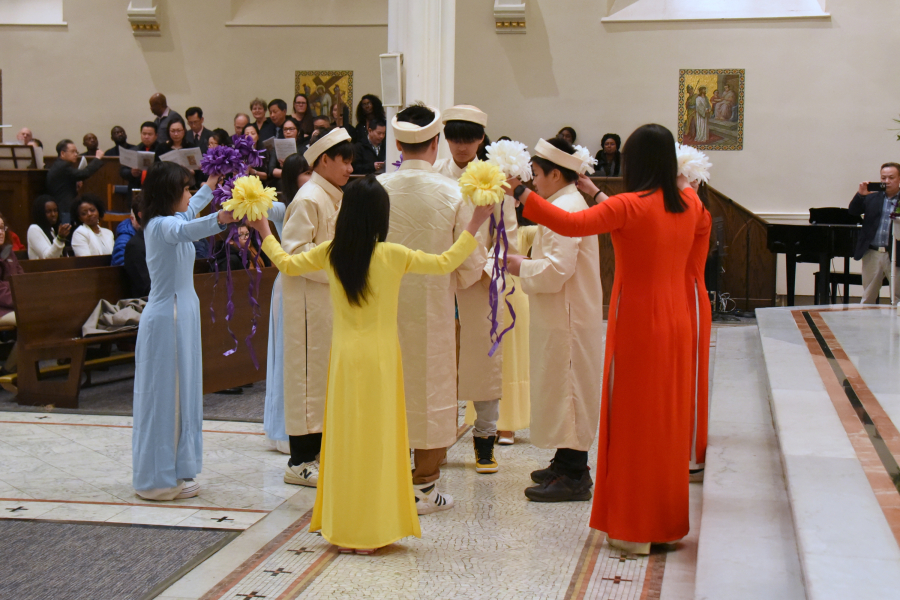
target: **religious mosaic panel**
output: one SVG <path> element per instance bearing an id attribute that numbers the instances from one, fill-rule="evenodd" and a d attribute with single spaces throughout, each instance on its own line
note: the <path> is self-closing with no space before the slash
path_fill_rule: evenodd
<path id="1" fill-rule="evenodd" d="M 742 150 L 743 144 L 745 69 L 715 69 L 711 70 L 691 69 L 682 69 L 679 76 L 678 139 L 680 143 L 704 150 Z"/>
<path id="2" fill-rule="evenodd" d="M 315 116 L 324 115 L 332 116 L 331 112 L 333 107 L 338 104 L 345 106 L 352 112 L 353 100 L 353 71 L 296 71 L 295 78 L 295 94 L 303 93 L 307 96 L 311 110 Z"/>

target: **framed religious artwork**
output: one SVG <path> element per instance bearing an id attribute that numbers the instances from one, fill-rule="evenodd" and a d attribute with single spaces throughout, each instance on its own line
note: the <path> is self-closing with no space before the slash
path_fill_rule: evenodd
<path id="1" fill-rule="evenodd" d="M 702 150 L 743 150 L 745 69 L 682 69 L 679 76 L 678 141 L 683 144 L 692 146 Z"/>
<path id="2" fill-rule="evenodd" d="M 352 113 L 353 99 L 353 71 L 295 71 L 295 94 L 303 93 L 307 96 L 312 113 L 316 116 L 323 115 L 331 116 L 332 109 L 337 103 L 347 107 L 346 115 Z M 290 104 L 288 113 L 292 111 Z"/>

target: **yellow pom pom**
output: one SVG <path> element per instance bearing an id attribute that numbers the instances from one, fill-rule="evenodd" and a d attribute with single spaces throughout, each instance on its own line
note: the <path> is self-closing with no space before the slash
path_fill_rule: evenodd
<path id="1" fill-rule="evenodd" d="M 459 183 L 463 197 L 476 205 L 485 206 L 501 203 L 505 195 L 503 187 L 509 187 L 504 174 L 496 164 L 478 160 L 470 162 L 460 179 Z"/>
<path id="2" fill-rule="evenodd" d="M 276 189 L 264 187 L 257 176 L 244 176 L 235 180 L 231 199 L 223 203 L 222 208 L 228 211 L 232 211 L 235 219 L 240 220 L 245 216 L 252 222 L 266 217 L 269 209 L 271 208 L 276 197 Z"/>

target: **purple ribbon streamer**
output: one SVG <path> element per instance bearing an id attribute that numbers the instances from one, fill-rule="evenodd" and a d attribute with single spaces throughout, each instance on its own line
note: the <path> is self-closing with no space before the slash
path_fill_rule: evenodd
<path id="1" fill-rule="evenodd" d="M 490 227 L 490 235 L 495 238 L 494 247 L 494 254 L 489 295 L 489 304 L 491 308 L 491 325 L 490 336 L 494 342 L 487 356 L 493 357 L 505 334 L 515 327 L 516 315 L 508 296 L 516 292 L 514 283 L 509 292 L 502 297 L 511 315 L 511 323 L 508 327 L 497 333 L 500 326 L 498 319 L 498 315 L 500 303 L 500 297 L 507 289 L 506 274 L 508 273 L 507 264 L 508 248 L 509 244 L 503 216 L 503 208 L 505 199 L 500 202 L 500 215 L 499 223 L 493 213 L 491 214 Z"/>

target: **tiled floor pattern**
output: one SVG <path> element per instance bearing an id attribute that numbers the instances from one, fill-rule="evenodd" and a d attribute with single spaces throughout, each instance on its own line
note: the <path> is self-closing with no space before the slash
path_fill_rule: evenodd
<path id="1" fill-rule="evenodd" d="M 646 557 L 623 556 L 606 545 L 604 535 L 587 527 L 590 502 L 551 504 L 531 503 L 522 494 L 532 469 L 543 467 L 550 454 L 527 443 L 527 430 L 513 447 L 496 447 L 502 471 L 493 475 L 475 474 L 470 431 L 449 451 L 447 465 L 442 470 L 441 486 L 455 495 L 456 506 L 453 510 L 421 517 L 422 539 L 408 538 L 378 551 L 374 556 L 341 555 L 318 534 L 307 532 L 308 517 L 295 524 L 296 533 L 276 544 L 270 543 L 203 597 L 207 600 L 262 597 L 286 600 L 296 598 L 461 598 L 521 599 L 536 598 L 609 600 L 658 597 L 665 555 Z M 648 595 L 647 579 L 652 580 L 656 596 Z"/>
<path id="2" fill-rule="evenodd" d="M 5 413 L 0 428 L 0 518 L 35 518 L 52 520 L 103 521 L 156 525 L 245 529 L 297 492 L 297 488 L 285 485 L 281 478 L 286 457 L 269 449 L 259 424 L 208 421 L 204 423 L 204 469 L 198 480 L 203 488 L 199 497 L 160 504 L 144 500 L 135 495 L 131 485 L 131 418 L 60 414 Z"/>

